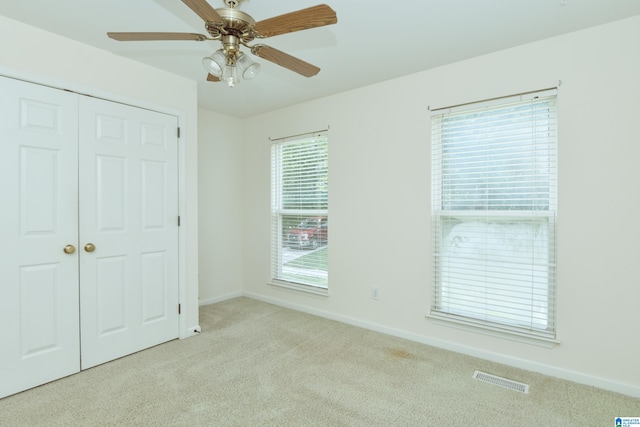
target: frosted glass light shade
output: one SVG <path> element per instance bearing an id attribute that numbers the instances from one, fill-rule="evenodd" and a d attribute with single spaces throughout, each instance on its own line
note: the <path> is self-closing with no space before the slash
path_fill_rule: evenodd
<path id="1" fill-rule="evenodd" d="M 211 74 L 216 77 L 220 78 L 223 74 L 224 67 L 226 66 L 226 56 L 223 50 L 221 49 L 212 54 L 211 56 L 202 58 L 202 63 L 205 69 Z"/>
<path id="2" fill-rule="evenodd" d="M 250 79 L 258 75 L 261 69 L 261 65 L 255 62 L 246 54 L 243 54 L 238 58 L 237 63 L 242 73 L 243 78 Z"/>
<path id="3" fill-rule="evenodd" d="M 222 75 L 222 80 L 226 82 L 229 87 L 233 87 L 239 83 L 240 79 L 238 67 L 234 65 L 225 65 Z"/>

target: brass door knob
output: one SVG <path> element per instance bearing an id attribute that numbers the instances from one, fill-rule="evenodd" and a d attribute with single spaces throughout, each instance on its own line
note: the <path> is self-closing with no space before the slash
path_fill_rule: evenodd
<path id="1" fill-rule="evenodd" d="M 72 245 L 66 245 L 63 249 L 64 253 L 67 254 L 72 254 L 75 252 L 76 248 Z"/>
<path id="2" fill-rule="evenodd" d="M 90 243 L 87 243 L 84 247 L 85 251 L 87 252 L 91 252 L 95 251 L 96 248 L 94 244 Z"/>

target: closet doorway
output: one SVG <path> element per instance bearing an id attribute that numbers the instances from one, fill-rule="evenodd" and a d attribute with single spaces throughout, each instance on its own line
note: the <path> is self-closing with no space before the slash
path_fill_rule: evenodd
<path id="1" fill-rule="evenodd" d="M 0 214 L 0 314 L 0 398 L 178 337 L 179 330 L 178 309 L 178 156 L 177 117 L 12 79 L 0 77 L 0 194 L 1 207 Z"/>

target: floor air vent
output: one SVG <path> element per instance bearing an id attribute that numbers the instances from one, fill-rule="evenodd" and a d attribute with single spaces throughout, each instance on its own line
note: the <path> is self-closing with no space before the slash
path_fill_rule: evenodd
<path id="1" fill-rule="evenodd" d="M 497 385 L 509 389 L 523 393 L 528 393 L 529 385 L 493 375 L 479 371 L 475 371 L 473 375 L 474 379 L 487 383 Z"/>

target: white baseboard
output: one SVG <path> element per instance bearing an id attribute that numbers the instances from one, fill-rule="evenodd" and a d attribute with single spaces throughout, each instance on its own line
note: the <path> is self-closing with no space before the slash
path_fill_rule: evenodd
<path id="1" fill-rule="evenodd" d="M 640 386 L 623 383 L 548 365 L 471 347 L 444 340 L 434 339 L 410 332 L 373 323 L 347 316 L 341 315 L 270 297 L 250 292 L 244 291 L 242 296 L 302 312 L 370 330 L 406 339 L 435 347 L 526 370 L 618 393 L 633 397 L 640 398 Z"/>
<path id="2" fill-rule="evenodd" d="M 234 292 L 215 297 L 204 299 L 200 299 L 199 302 L 199 306 L 203 306 L 213 304 L 242 296 L 245 294 L 241 291 L 238 291 Z"/>

